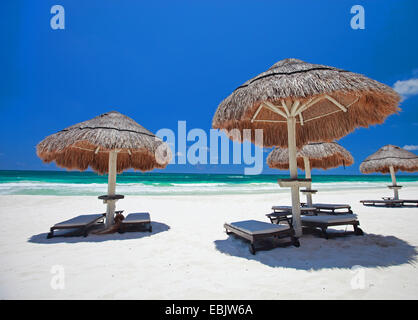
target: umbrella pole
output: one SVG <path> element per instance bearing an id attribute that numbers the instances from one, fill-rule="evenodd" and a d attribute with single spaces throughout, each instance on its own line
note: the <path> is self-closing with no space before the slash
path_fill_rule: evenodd
<path id="1" fill-rule="evenodd" d="M 117 160 L 117 151 L 113 150 L 109 152 L 109 159 L 108 182 L 108 195 L 111 196 L 115 195 L 116 183 Z M 108 228 L 112 226 L 114 222 L 115 204 L 116 200 L 107 200 L 107 204 L 106 221 L 105 227 Z"/>
<path id="2" fill-rule="evenodd" d="M 310 165 L 309 158 L 305 157 L 303 157 L 305 169 L 305 178 L 307 179 L 311 179 L 311 170 Z M 312 195 L 309 191 L 306 195 L 307 199 L 307 205 L 308 207 L 312 207 Z M 311 184 L 305 189 L 310 190 L 311 190 Z"/>
<path id="3" fill-rule="evenodd" d="M 297 175 L 296 140 L 296 117 L 290 117 L 287 119 L 288 139 L 289 163 L 290 175 L 291 179 L 297 179 Z M 300 211 L 300 203 L 299 186 L 296 184 L 291 187 L 292 201 L 292 215 L 293 227 L 295 231 L 295 236 L 299 238 L 302 234 Z"/>
<path id="4" fill-rule="evenodd" d="M 396 178 L 394 168 L 391 164 L 389 167 L 389 168 L 391 176 L 392 181 L 392 185 L 395 186 L 397 186 Z M 393 191 L 394 189 L 394 199 L 397 200 L 399 199 L 398 188 L 394 188 Z"/>

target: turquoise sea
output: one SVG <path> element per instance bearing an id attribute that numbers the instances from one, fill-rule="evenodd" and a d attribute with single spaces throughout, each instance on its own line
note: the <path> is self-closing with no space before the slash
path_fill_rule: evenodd
<path id="1" fill-rule="evenodd" d="M 190 174 L 168 173 L 148 173 L 126 172 L 117 176 L 117 193 L 128 195 L 183 195 L 206 194 L 244 194 L 288 192 L 288 190 L 278 186 L 277 179 L 289 177 L 285 175 L 260 175 L 216 174 Z M 107 176 L 100 176 L 92 172 L 46 171 L 0 171 L 0 195 L 75 195 L 79 196 L 86 195 L 96 196 L 107 192 Z M 379 188 L 387 186 L 391 181 L 389 175 L 313 175 L 313 187 L 324 191 L 329 190 L 372 188 Z M 398 183 L 404 186 L 418 186 L 418 175 L 398 175 L 397 179 Z"/>

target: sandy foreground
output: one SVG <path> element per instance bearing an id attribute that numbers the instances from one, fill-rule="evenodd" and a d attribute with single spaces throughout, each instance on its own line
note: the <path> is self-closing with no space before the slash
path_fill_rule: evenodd
<path id="1" fill-rule="evenodd" d="M 343 237 L 327 240 L 310 235 L 301 237 L 301 248 L 289 247 L 257 252 L 255 256 L 249 253 L 248 244 L 223 232 L 223 223 L 251 219 L 269 222 L 265 215 L 273 204 L 290 204 L 290 194 L 207 196 L 129 196 L 117 203 L 117 209 L 125 209 L 123 213 L 149 211 L 153 222 L 153 232 L 131 233 L 82 237 L 45 239 L 51 225 L 81 214 L 104 212 L 105 207 L 96 197 L 48 196 L 0 196 L 1 231 L 0 236 L 0 299 L 418 299 L 417 247 L 418 243 L 418 207 L 402 208 L 382 208 L 364 207 L 358 201 L 362 199 L 378 199 L 391 193 L 386 189 L 368 190 L 321 192 L 315 195 L 314 202 L 349 203 L 358 216 L 365 235 Z M 399 192 L 402 199 L 418 199 L 418 188 L 410 187 Z"/>

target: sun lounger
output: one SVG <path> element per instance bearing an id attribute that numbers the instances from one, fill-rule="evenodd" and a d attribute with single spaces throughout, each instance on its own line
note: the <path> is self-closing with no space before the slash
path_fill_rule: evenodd
<path id="1" fill-rule="evenodd" d="M 280 222 L 285 222 L 290 226 L 292 226 L 292 212 L 290 211 L 284 211 L 280 212 L 276 211 L 277 212 L 270 213 L 265 215 L 270 219 L 271 223 L 276 224 L 280 224 Z"/>
<path id="2" fill-rule="evenodd" d="M 279 212 L 292 212 L 292 206 L 272 206 L 272 210 L 276 213 Z M 302 206 L 301 209 L 301 214 L 307 214 L 314 213 L 318 210 L 316 208 L 312 207 Z"/>
<path id="3" fill-rule="evenodd" d="M 140 231 L 144 229 L 145 229 L 150 232 L 152 232 L 152 228 L 151 223 L 150 216 L 148 212 L 143 212 L 139 213 L 129 213 L 125 219 L 121 221 L 121 223 L 119 227 L 119 233 L 123 233 L 127 231 Z"/>
<path id="4" fill-rule="evenodd" d="M 402 206 L 404 202 L 404 200 L 397 200 L 391 199 L 388 199 L 384 200 L 362 200 L 360 201 L 363 205 L 368 206 L 377 206 L 375 205 L 387 206 L 391 207 Z"/>
<path id="5" fill-rule="evenodd" d="M 393 197 L 382 197 L 383 200 L 361 200 L 360 202 L 364 205 L 371 205 L 382 204 L 385 206 L 395 207 L 396 206 L 402 206 L 406 204 L 416 204 L 418 207 L 418 200 L 414 200 L 400 199 L 395 200 Z"/>
<path id="6" fill-rule="evenodd" d="M 269 223 L 253 220 L 245 220 L 247 221 L 242 221 L 230 223 L 225 223 L 224 226 L 227 234 L 233 234 L 250 242 L 249 248 L 251 253 L 254 254 L 256 253 L 255 243 L 264 240 L 271 238 L 282 238 L 289 237 L 291 241 L 285 244 L 287 245 L 292 244 L 297 247 L 301 246 L 299 242 L 294 236 L 294 232 L 293 228 L 287 225 L 276 225 Z M 274 246 L 266 246 L 258 247 L 257 250 L 270 249 L 274 247 L 281 246 L 278 244 Z"/>
<path id="7" fill-rule="evenodd" d="M 266 216 L 270 219 L 271 223 L 276 224 L 280 224 L 281 221 L 287 222 L 288 225 L 292 227 L 292 206 L 272 206 L 273 213 L 266 214 Z M 313 207 L 310 207 L 305 206 L 301 207 L 301 214 L 303 215 L 316 214 L 317 209 Z"/>
<path id="8" fill-rule="evenodd" d="M 358 227 L 360 224 L 355 214 L 346 214 L 344 215 L 328 215 L 306 216 L 301 216 L 302 227 L 310 229 L 321 229 L 322 233 L 327 240 L 329 237 L 329 233 L 327 233 L 327 228 L 331 226 L 343 226 L 352 225 L 354 228 L 354 235 L 363 235 L 363 231 Z M 352 232 L 346 232 L 343 234 L 349 234 Z"/>
<path id="9" fill-rule="evenodd" d="M 416 204 L 418 207 L 418 200 L 401 200 L 403 203 L 404 205 L 405 203 Z"/>
<path id="10" fill-rule="evenodd" d="M 319 203 L 315 203 L 311 206 L 317 209 L 317 213 L 339 214 L 346 213 L 353 213 L 351 209 L 351 206 L 347 204 L 329 204 Z M 340 210 L 345 210 L 343 211 L 338 211 Z"/>
<path id="11" fill-rule="evenodd" d="M 89 215 L 81 215 L 65 221 L 56 224 L 50 228 L 50 231 L 47 236 L 48 239 L 58 235 L 53 234 L 55 230 L 62 230 L 73 231 L 71 232 L 65 233 L 61 236 L 71 236 L 82 235 L 85 237 L 87 236 L 90 229 L 95 225 L 103 222 L 105 218 L 105 214 L 91 214 Z"/>

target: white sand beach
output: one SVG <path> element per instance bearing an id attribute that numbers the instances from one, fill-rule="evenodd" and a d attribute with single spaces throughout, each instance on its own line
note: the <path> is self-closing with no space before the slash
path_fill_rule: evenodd
<path id="1" fill-rule="evenodd" d="M 222 223 L 246 219 L 254 219 L 269 222 L 265 215 L 273 204 L 290 204 L 290 194 L 179 196 L 129 196 L 117 203 L 117 209 L 124 209 L 125 213 L 143 211 L 150 211 L 154 232 L 132 233 L 82 237 L 45 239 L 51 225 L 81 214 L 104 212 L 105 206 L 97 198 L 90 196 L 0 196 L 1 231 L 0 236 L 0 299 L 418 299 L 418 275 L 416 249 L 418 242 L 418 207 L 402 208 L 385 208 L 365 207 L 358 202 L 362 199 L 376 199 L 391 195 L 391 190 L 380 189 L 317 192 L 313 202 L 349 203 L 358 216 L 365 235 L 341 237 L 328 240 L 310 235 L 301 238 L 301 247 L 277 248 L 251 255 L 245 242 L 225 234 Z M 53 289 L 50 284 L 54 276 L 52 267 L 58 265 L 63 267 L 65 288 Z M 402 199 L 418 199 L 418 187 L 408 187 L 399 192 Z"/>

